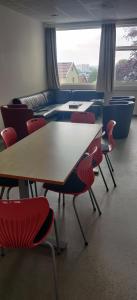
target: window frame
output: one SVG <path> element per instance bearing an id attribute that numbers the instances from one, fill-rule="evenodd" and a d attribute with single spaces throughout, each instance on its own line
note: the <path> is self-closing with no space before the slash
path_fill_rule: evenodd
<path id="1" fill-rule="evenodd" d="M 116 81 L 114 78 L 114 91 L 121 90 L 137 90 L 137 80 L 136 82 L 134 81 L 125 81 L 125 83 L 123 83 L 123 85 L 121 81 Z M 132 51 L 136 50 L 137 52 L 137 45 L 129 45 L 131 46 L 127 45 L 129 46 L 116 46 L 115 52 L 115 56 L 117 51 Z M 137 24 L 125 24 L 123 25 L 121 24 L 116 26 L 116 29 L 122 27 L 122 28 L 125 27 L 137 27 Z"/>
<path id="2" fill-rule="evenodd" d="M 84 25 L 80 26 L 82 24 L 77 25 L 77 26 L 74 24 L 68 26 L 65 24 L 64 26 L 62 23 L 62 26 L 56 27 L 56 32 L 59 31 L 68 31 L 73 30 L 94 29 L 100 29 L 101 31 L 101 24 L 94 24 L 94 25 L 92 24 L 88 25 L 90 24 L 85 24 L 85 27 Z M 91 83 L 84 84 L 86 83 L 82 84 L 74 84 L 76 85 L 71 84 L 67 83 L 69 84 L 64 83 L 66 84 L 60 84 L 60 88 L 63 89 L 68 90 L 66 89 L 77 90 L 75 89 L 80 90 L 96 90 L 96 84 L 89 84 Z M 101 39 L 101 36 L 100 37 Z M 58 61 L 57 62 L 58 64 Z"/>

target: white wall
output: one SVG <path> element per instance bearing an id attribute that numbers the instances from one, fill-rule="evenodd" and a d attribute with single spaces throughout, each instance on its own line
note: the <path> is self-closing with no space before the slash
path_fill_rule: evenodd
<path id="1" fill-rule="evenodd" d="M 15 97 L 22 96 L 37 92 L 46 89 L 45 67 L 44 54 L 44 30 L 41 22 L 34 19 L 15 12 L 7 8 L 0 6 L 0 105 L 7 104 L 9 100 Z M 0 129 L 2 126 L 2 121 L 0 116 Z"/>

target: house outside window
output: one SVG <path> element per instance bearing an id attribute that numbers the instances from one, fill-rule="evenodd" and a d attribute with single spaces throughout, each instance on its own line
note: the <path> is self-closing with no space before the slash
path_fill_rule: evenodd
<path id="1" fill-rule="evenodd" d="M 116 32 L 116 48 L 115 69 L 115 88 L 119 88 L 121 87 L 125 89 L 130 87 L 136 87 L 137 89 L 137 26 L 126 26 L 124 27 L 117 27 Z"/>
<path id="2" fill-rule="evenodd" d="M 57 44 L 57 57 L 59 78 L 61 87 L 82 88 L 95 88 L 96 84 L 98 68 L 99 60 L 99 53 L 101 32 L 101 28 L 92 28 L 94 29 L 66 30 L 56 30 Z"/>

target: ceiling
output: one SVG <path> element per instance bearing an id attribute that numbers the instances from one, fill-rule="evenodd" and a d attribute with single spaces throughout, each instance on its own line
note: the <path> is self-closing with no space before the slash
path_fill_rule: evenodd
<path id="1" fill-rule="evenodd" d="M 135 0 L 76 0 L 0 0 L 0 4 L 8 7 L 18 12 L 22 13 L 26 15 L 31 16 L 40 20 L 43 22 L 51 24 L 68 23 L 81 22 L 96 21 L 111 20 L 132 19 L 137 17 L 137 1 Z"/>

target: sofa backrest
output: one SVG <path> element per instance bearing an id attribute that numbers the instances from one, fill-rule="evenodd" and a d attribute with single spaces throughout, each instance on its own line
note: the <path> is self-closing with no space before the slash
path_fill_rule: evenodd
<path id="1" fill-rule="evenodd" d="M 47 90 L 42 92 L 44 96 L 46 103 L 46 105 L 49 105 L 56 104 L 56 90 Z"/>
<path id="2" fill-rule="evenodd" d="M 63 104 L 69 101 L 89 101 L 93 99 L 100 99 L 104 98 L 104 93 L 102 92 L 98 92 L 94 90 L 63 90 L 59 89 L 55 90 L 48 90 L 38 93 L 31 95 L 26 96 L 17 98 L 12 100 L 11 103 L 11 104 L 15 103 L 15 105 L 19 105 L 20 104 L 16 104 L 17 99 L 21 104 L 26 105 L 27 105 L 28 108 L 34 110 L 32 111 L 36 111 L 42 107 L 45 107 L 54 104 Z M 13 101 L 16 100 L 15 102 Z"/>
<path id="3" fill-rule="evenodd" d="M 46 106 L 46 100 L 43 94 L 42 93 L 38 93 L 33 95 L 32 95 L 19 98 L 19 100 L 20 100 L 22 104 L 26 104 L 28 107 L 28 108 L 33 110 L 34 111 L 38 109 L 39 107 Z"/>
<path id="4" fill-rule="evenodd" d="M 93 99 L 103 99 L 104 97 L 104 92 L 98 92 L 95 90 L 72 90 L 72 101 L 89 101 Z"/>
<path id="5" fill-rule="evenodd" d="M 62 90 L 58 89 L 57 91 L 56 89 L 55 95 L 56 99 L 56 103 L 59 104 L 63 104 L 67 102 L 72 100 L 72 91 L 70 90 Z"/>
<path id="6" fill-rule="evenodd" d="M 104 93 L 102 92 L 98 92 L 94 90 L 56 90 L 56 103 L 62 104 L 65 103 L 69 101 L 89 101 L 93 99 L 103 99 L 104 97 Z"/>

